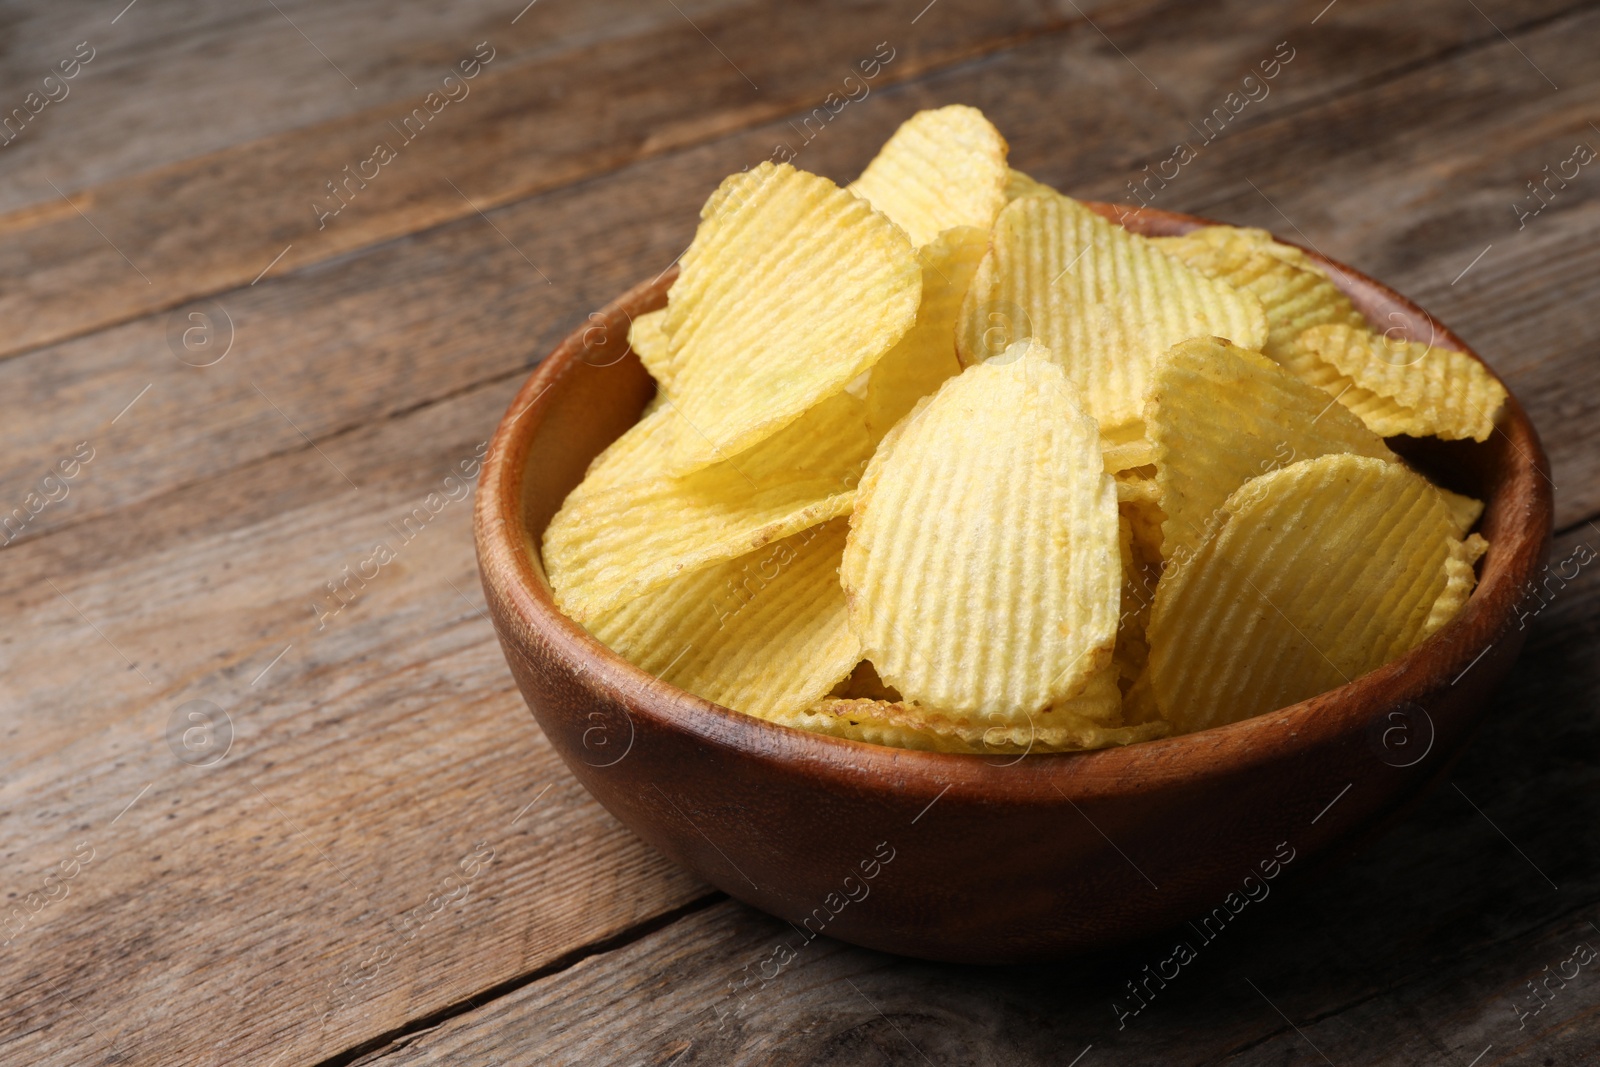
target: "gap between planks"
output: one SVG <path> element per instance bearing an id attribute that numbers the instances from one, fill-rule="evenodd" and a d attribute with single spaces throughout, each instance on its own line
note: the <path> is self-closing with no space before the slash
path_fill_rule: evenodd
<path id="1" fill-rule="evenodd" d="M 413 1019 L 341 1052 L 316 1062 L 312 1067 L 352 1067 L 379 1062 L 390 1050 L 404 1045 L 409 1038 L 433 1029 L 453 1018 L 478 1010 L 533 983 L 560 973 L 591 957 L 618 950 L 643 939 L 689 916 L 729 899 L 722 891 L 713 891 L 640 922 L 606 938 L 579 946 L 531 971 L 509 978 L 458 1001 Z"/>

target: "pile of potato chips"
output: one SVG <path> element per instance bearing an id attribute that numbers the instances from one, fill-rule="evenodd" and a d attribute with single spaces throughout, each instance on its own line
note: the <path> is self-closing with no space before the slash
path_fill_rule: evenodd
<path id="1" fill-rule="evenodd" d="M 709 199 L 665 308 L 636 319 L 629 340 L 660 389 L 638 423 L 596 459 L 543 535 L 543 559 L 560 609 L 640 668 L 719 704 L 781 724 L 883 745 L 973 754 L 1084 750 L 1203 729 L 1270 711 L 1343 684 L 1406 651 L 1447 622 L 1467 601 L 1486 542 L 1471 532 L 1483 505 L 1434 485 L 1399 461 L 1382 438 L 1400 434 L 1484 441 L 1507 395 L 1470 355 L 1379 335 L 1308 255 L 1260 230 L 1214 227 L 1149 239 L 1007 167 L 1007 143 L 977 109 L 955 105 L 913 115 L 851 186 L 772 162 L 728 177 Z"/>

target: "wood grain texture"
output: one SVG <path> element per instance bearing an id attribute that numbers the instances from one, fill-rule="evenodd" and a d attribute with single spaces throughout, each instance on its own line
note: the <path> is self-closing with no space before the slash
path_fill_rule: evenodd
<path id="1" fill-rule="evenodd" d="M 476 216 L 244 286 L 281 245 L 231 275 L 240 347 L 205 372 L 174 361 L 158 314 L 0 365 L 0 483 L 9 507 L 79 440 L 106 442 L 66 500 L 43 511 L 0 568 L 0 699 L 0 890 L 22 900 L 83 839 L 106 849 L 4 950 L 0 1061 L 97 1063 L 119 1047 L 129 1062 L 316 1062 L 473 995 L 701 893 L 617 828 L 559 772 L 514 694 L 488 629 L 441 577 L 475 597 L 465 519 L 453 503 L 363 598 L 301 644 L 315 590 L 363 557 L 487 431 L 530 363 L 585 313 L 682 251 L 702 197 L 721 175 L 766 155 L 787 124 L 753 117 L 742 131 L 709 123 L 692 135 L 707 141 L 488 212 L 529 260 L 571 266 L 542 290 L 526 262 Z M 1554 459 L 1560 522 L 1571 525 L 1600 508 L 1592 411 L 1596 217 L 1590 168 L 1521 232 L 1511 208 L 1543 166 L 1564 160 L 1594 111 L 1593 16 L 1557 3 L 1478 5 L 1563 87 L 1555 93 L 1471 5 L 1340 2 L 1310 26 L 1322 4 L 1084 9 L 1160 90 L 1082 23 L 870 97 L 803 149 L 800 164 L 847 179 L 912 109 L 961 99 L 985 107 L 1012 139 L 1016 164 L 1086 195 L 1117 197 L 1288 32 L 1299 52 L 1272 89 L 1155 203 L 1295 231 L 1244 179 L 1250 178 L 1321 247 L 1413 295 L 1469 338 L 1523 395 Z M 1381 1061 L 1386 1009 L 1437 1043 L 1389 1061 L 1483 1062 L 1578 1064 L 1596 1029 L 1575 987 L 1575 1014 L 1523 1035 L 1499 996 L 1558 959 L 1514 957 L 1511 947 L 1569 933 L 1553 921 L 1592 915 L 1594 577 L 1588 571 L 1548 607 L 1503 711 L 1457 783 L 1568 892 L 1541 899 L 1538 875 L 1450 789 L 1436 796 L 1362 865 L 1317 892 L 1323 910 L 1292 909 L 1190 987 L 1232 986 L 1226 1000 L 1148 1012 L 1138 1030 L 1181 1063 L 1182 1034 L 1244 1019 L 1209 1061 L 1322 1063 L 1235 976 L 1248 974 L 1301 1026 L 1355 1022 L 1334 1062 Z M 1043 1062 L 1068 1062 L 1081 1048 L 1059 1005 L 1103 993 L 1025 975 L 1008 985 L 910 967 L 895 1001 L 855 979 L 902 1027 L 927 1004 L 973 1027 L 946 1062 L 1002 1062 L 1040 1027 Z M 809 1041 L 789 1062 L 921 1061 L 863 1004 L 828 999 L 821 1014 L 771 1017 L 770 1041 Z M 413 940 L 391 932 L 469 849 L 553 781 L 482 878 Z M 209 771 L 178 764 L 163 740 L 172 707 L 197 695 L 233 713 L 237 749 Z M 41 308 L 18 297 L 6 321 L 87 333 L 100 295 L 80 288 Z M 598 1058 L 623 1060 L 625 1019 L 563 1008 L 564 1042 L 591 1032 Z M 87 229 L 13 273 L 103 255 L 105 277 L 127 268 Z M 338 984 L 379 968 L 326 1033 L 307 1036 Z M 478 1031 L 482 1062 L 510 1062 L 526 1024 L 501 1021 L 506 1034 Z M 363 488 L 356 493 L 272 406 L 274 402 Z M 1319 955 L 1279 951 L 1320 922 Z M 674 86 L 670 49 L 638 79 Z M 97 625 L 158 684 L 144 684 L 93 628 Z M 199 247 L 211 239 L 200 214 L 178 220 Z M 296 646 L 253 688 L 250 681 L 292 640 Z M 92 181 L 98 138 L 76 160 Z M 553 799 L 551 834 L 529 823 Z M 582 984 L 549 1003 L 586 1005 Z M 917 26 L 960 8 L 942 0 Z M 322 853 L 373 899 L 363 902 Z M 1425 994 L 1433 973 L 1458 982 Z M 589 45 L 622 50 L 627 34 Z M 974 25 L 951 20 L 948 42 Z"/>
<path id="2" fill-rule="evenodd" d="M 1313 1046 L 1334 1063 L 1468 1063 L 1492 1044 L 1482 1064 L 1573 1067 L 1590 1062 L 1600 1004 L 1600 979 L 1588 968 L 1519 1024 L 1536 1002 L 1526 986 L 1570 958 L 1579 941 L 1600 948 L 1600 796 L 1600 729 L 1592 712 L 1600 676 L 1590 652 L 1600 615 L 1593 595 L 1560 600 L 1566 613 L 1532 620 L 1533 636 L 1487 727 L 1442 788 L 1352 863 L 1277 886 L 1210 941 L 1185 928 L 1132 947 L 1049 967 L 967 968 L 906 961 L 821 938 L 809 942 L 788 925 L 731 902 L 692 916 L 622 949 L 597 956 L 379 1052 L 366 1062 L 392 1067 L 495 1058 L 502 1064 L 927 1064 L 1061 1065 L 1093 1046 L 1083 1063 L 1159 1065 L 1322 1063 Z M 1115 1005 L 1136 1007 L 1125 986 L 1172 956 L 1181 939 L 1197 954 L 1121 1028 Z M 1588 529 L 1559 541 L 1552 559 L 1567 559 L 1581 543 L 1600 556 L 1600 534 Z"/>
<path id="3" fill-rule="evenodd" d="M 385 4 L 378 18 L 368 5 L 279 0 L 274 4 L 232 4 L 210 0 L 153 4 L 112 4 L 73 2 L 8 7 L 0 18 L 0 106 L 8 116 L 82 41 L 94 48 L 94 57 L 21 133 L 0 147 L 0 165 L 8 179 L 0 189 L 0 212 L 35 206 L 42 211 L 72 213 L 51 184 L 67 193 L 393 101 L 426 93 L 457 58 L 448 42 L 473 43 L 493 36 L 511 63 L 547 62 L 564 52 L 736 7 L 741 0 L 679 0 L 683 15 L 668 5 L 642 5 L 621 0 L 536 6 L 511 26 L 520 7 L 487 0 Z"/>
<path id="4" fill-rule="evenodd" d="M 475 590 L 466 500 L 449 500 L 406 541 L 397 530 L 466 458 L 507 399 L 494 385 L 322 445 L 201 482 L 129 515 L 90 522 L 8 553 L 7 635 L 32 634 L 26 658 L 8 668 L 1 878 L 17 905 L 83 840 L 94 857 L 68 884 L 69 894 L 26 920 L 0 956 L 6 988 L 31 991 L 0 1005 L 0 1061 L 81 1063 L 122 1025 L 141 1062 L 262 1062 L 292 1044 L 291 1062 L 313 1062 L 687 901 L 705 891 L 620 829 L 563 771 L 513 691 Z M 230 718 L 234 741 L 216 766 L 180 762 L 182 732 L 169 731 L 175 710 L 193 699 L 213 702 Z M 396 554 L 370 581 L 342 587 L 355 600 L 319 625 L 311 605 L 381 542 Z M 483 843 L 495 856 L 472 878 L 458 866 Z M 223 1028 L 207 1020 L 219 999 L 239 1011 Z M 97 1027 L 92 1036 L 62 1011 L 63 998 Z"/>
<path id="5" fill-rule="evenodd" d="M 687 17 L 520 65 L 496 43 L 535 32 L 530 26 L 463 27 L 451 40 L 434 40 L 438 89 L 458 62 L 477 63 L 475 77 L 440 92 L 390 102 L 96 186 L 70 212 L 25 210 L 0 219 L 0 311 L 18 322 L 0 346 L 2 356 L 245 284 L 269 268 L 285 271 L 485 210 L 798 109 L 820 108 L 862 61 L 885 60 L 874 85 L 898 81 L 1066 20 L 1031 6 L 1014 11 L 967 0 L 946 0 L 946 17 L 913 25 L 888 5 L 837 4 L 816 9 L 771 4 L 758 15 L 744 8 L 709 11 L 697 23 Z"/>

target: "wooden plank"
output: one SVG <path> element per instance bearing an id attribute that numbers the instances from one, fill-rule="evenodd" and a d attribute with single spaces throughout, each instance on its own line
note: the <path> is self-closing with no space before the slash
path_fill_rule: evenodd
<path id="1" fill-rule="evenodd" d="M 1572 982 L 1552 982 L 1543 1009 L 1524 983 L 1543 980 L 1583 943 L 1600 950 L 1600 771 L 1587 755 L 1600 747 L 1600 668 L 1590 653 L 1600 617 L 1600 567 L 1590 566 L 1560 601 L 1565 611 L 1534 619 L 1535 636 L 1501 695 L 1501 707 L 1444 786 L 1353 862 L 1279 887 L 1208 942 L 1190 929 L 1059 967 L 968 969 L 899 959 L 801 933 L 739 904 L 722 904 L 395 1043 L 362 1062 L 391 1067 L 462 1060 L 492 1050 L 502 1064 L 796 1064 L 873 1062 L 1041 1065 L 1072 1062 L 1139 1065 L 1313 1063 L 1413 1064 L 1423 1062 L 1466 1064 L 1493 1045 L 1480 1064 L 1582 1063 L 1600 1038 L 1600 954 Z M 1197 955 L 1124 1024 L 1113 1004 L 1134 1007 L 1124 984 L 1171 957 L 1177 940 L 1189 942 Z M 1600 534 L 1588 529 L 1559 540 L 1554 558 L 1600 558 Z M 938 848 L 937 826 L 897 846 Z"/>
<path id="2" fill-rule="evenodd" d="M 886 4 L 715 9 L 535 62 L 510 65 L 497 43 L 537 32 L 531 25 L 470 25 L 431 46 L 437 65 L 431 94 L 387 103 L 90 188 L 71 212 L 26 210 L 0 219 L 0 312 L 14 325 L 0 344 L 0 355 L 11 354 L 245 284 L 270 267 L 280 273 L 547 190 L 802 108 L 808 110 L 847 90 L 842 81 L 866 61 L 878 87 L 1067 21 L 1037 9 L 1015 12 L 968 0 L 946 0 L 938 14 L 910 25 L 903 12 Z M 448 68 L 464 63 L 475 78 L 443 83 Z"/>
<path id="3" fill-rule="evenodd" d="M 94 185 L 428 91 L 455 57 L 441 54 L 441 41 L 475 42 L 492 33 L 502 47 L 501 63 L 537 62 L 609 38 L 641 34 L 684 17 L 667 5 L 641 5 L 619 0 L 536 6 L 510 27 L 515 10 L 492 0 L 326 4 L 296 0 L 250 6 L 207 0 L 180 5 L 123 2 L 107 11 L 65 4 L 18 5 L 7 15 L 7 65 L 0 72 L 0 115 L 25 105 L 38 114 L 0 134 L 0 157 L 7 179 L 0 187 L 0 212 L 32 206 L 46 213 L 74 214 L 51 185 L 70 194 Z M 726 0 L 680 0 L 684 13 L 696 18 L 729 6 Z M 62 86 L 59 64 L 86 42 L 88 60 Z"/>
<path id="4" fill-rule="evenodd" d="M 0 978 L 15 994 L 0 1004 L 0 1061 L 33 1063 L 97 1061 L 120 1039 L 146 1062 L 265 1062 L 290 1047 L 289 1063 L 310 1063 L 691 900 L 706 892 L 601 812 L 559 764 L 511 684 L 476 589 L 467 500 L 450 500 L 444 478 L 473 453 L 512 391 L 502 383 L 332 441 L 193 486 L 126 516 L 90 522 L 10 552 L 7 632 L 30 635 L 27 657 L 7 666 L 5 778 L 0 790 L 0 874 L 12 908 Z M 309 605 L 384 541 L 396 554 L 344 609 L 319 622 Z M 191 701 L 211 701 L 231 721 L 232 743 L 216 766 L 196 766 L 224 753 L 175 714 Z M 396 527 L 437 492 L 441 508 L 406 541 Z M 83 841 L 90 859 L 68 880 L 44 881 Z M 41 753 L 32 728 L 61 742 Z"/>
<path id="5" fill-rule="evenodd" d="M 0 515 L 21 505 L 51 468 L 84 440 L 99 451 L 83 477 L 21 530 L 24 538 L 154 496 L 237 464 L 303 443 L 274 405 L 316 441 L 527 367 L 590 310 L 671 261 L 688 241 L 700 201 L 723 175 L 766 156 L 780 139 L 798 140 L 787 122 L 778 122 L 491 212 L 494 228 L 475 216 L 419 237 L 378 247 L 330 268 L 270 279 L 220 298 L 234 324 L 235 350 L 220 364 L 198 371 L 169 353 L 169 332 L 183 330 L 190 312 L 217 314 L 198 303 L 0 363 L 0 393 L 56 400 L 10 412 L 0 427 Z M 1354 7 L 1354 24 L 1327 37 L 1303 36 L 1302 18 L 1256 5 L 1167 17 L 1140 32 L 1150 53 L 1131 51 L 1141 65 L 1163 69 L 1162 108 L 1148 106 L 1154 93 L 1133 66 L 1086 26 L 905 88 L 875 93 L 802 148 L 799 162 L 841 179 L 852 177 L 899 121 L 918 107 L 965 99 L 983 105 L 1011 135 L 1019 163 L 1086 195 L 1117 196 L 1130 158 L 1165 148 L 1289 35 L 1297 52 L 1262 105 L 1289 112 L 1277 123 L 1270 112 L 1220 139 L 1161 203 L 1202 208 L 1242 187 L 1233 152 L 1253 167 L 1267 154 L 1339 168 L 1345 197 L 1359 201 L 1387 160 L 1349 154 L 1299 119 L 1302 109 L 1338 90 L 1424 58 L 1472 29 L 1448 3 L 1408 8 L 1387 47 L 1350 45 L 1367 39 L 1363 9 Z M 1512 179 L 1481 163 L 1476 143 L 1441 127 L 1385 123 L 1392 99 L 1368 94 L 1358 115 L 1376 144 L 1426 134 L 1447 148 L 1459 195 L 1488 198 Z M 1478 264 L 1513 277 L 1533 271 L 1558 279 L 1582 278 L 1594 222 L 1583 215 L 1547 231 L 1565 242 Z M 1316 233 L 1318 243 L 1385 278 L 1422 287 L 1459 269 L 1454 230 L 1437 263 L 1418 248 L 1406 264 L 1370 261 L 1377 252 L 1331 231 Z M 1592 326 L 1568 309 L 1563 320 L 1534 317 L 1530 327 L 1559 326 L 1560 358 L 1538 373 L 1554 384 L 1584 370 Z M 1558 484 L 1592 476 L 1580 409 L 1573 445 L 1557 453 Z M 1578 402 L 1556 387 L 1529 400 L 1542 428 Z M 1437 309 L 1471 338 L 1485 306 L 1471 301 Z M 1600 494 L 1561 494 L 1564 521 L 1600 507 Z M 1259 200 L 1215 208 L 1229 217 L 1272 224 Z M 1478 46 L 1507 53 L 1493 71 L 1517 77 L 1516 58 L 1491 32 Z M 1062 140 L 1061 123 L 1115 131 L 1115 135 Z M 1207 67 L 1183 66 L 1174 51 L 1180 44 L 1208 57 Z M 1419 75 L 1405 82 L 1405 94 L 1445 91 Z M 556 284 L 546 286 L 529 263 L 545 263 Z M 1560 107 L 1564 98 L 1535 96 L 1531 106 Z M 110 422 L 136 395 L 142 399 L 113 426 Z M 1121 36 L 1138 37 L 1131 26 L 1106 23 Z M 1519 393 L 1544 387 L 1517 380 Z"/>

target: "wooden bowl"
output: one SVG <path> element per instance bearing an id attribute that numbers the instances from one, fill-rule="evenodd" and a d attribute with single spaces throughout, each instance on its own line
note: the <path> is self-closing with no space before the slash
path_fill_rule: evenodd
<path id="1" fill-rule="evenodd" d="M 768 979 L 818 934 L 929 960 L 1001 963 L 1047 959 L 1149 935 L 1192 919 L 1183 936 L 1195 945 L 1283 878 L 1339 854 L 1442 777 L 1486 711 L 1490 693 L 1520 650 L 1519 601 L 1547 555 L 1552 523 L 1551 482 L 1538 436 L 1513 397 L 1489 442 L 1393 441 L 1436 480 L 1488 502 L 1480 528 L 1490 542 L 1477 589 L 1458 618 L 1405 656 L 1332 691 L 1275 712 L 1191 735 L 1081 754 L 994 758 L 904 751 L 809 734 L 736 713 L 658 680 L 622 659 L 555 608 L 540 557 L 541 532 L 593 457 L 632 424 L 656 390 L 625 341 L 631 317 L 664 305 L 672 272 L 631 290 L 562 342 L 529 377 L 491 440 L 476 500 L 475 531 L 484 590 L 507 661 L 541 728 L 580 781 L 609 811 L 654 847 L 732 896 L 789 921 L 794 929 L 761 965 Z M 1311 254 L 1375 323 L 1470 352 L 1459 339 L 1414 304 L 1364 275 Z M 1094 205 L 1138 233 L 1175 234 L 1209 223 L 1191 215 Z"/>

